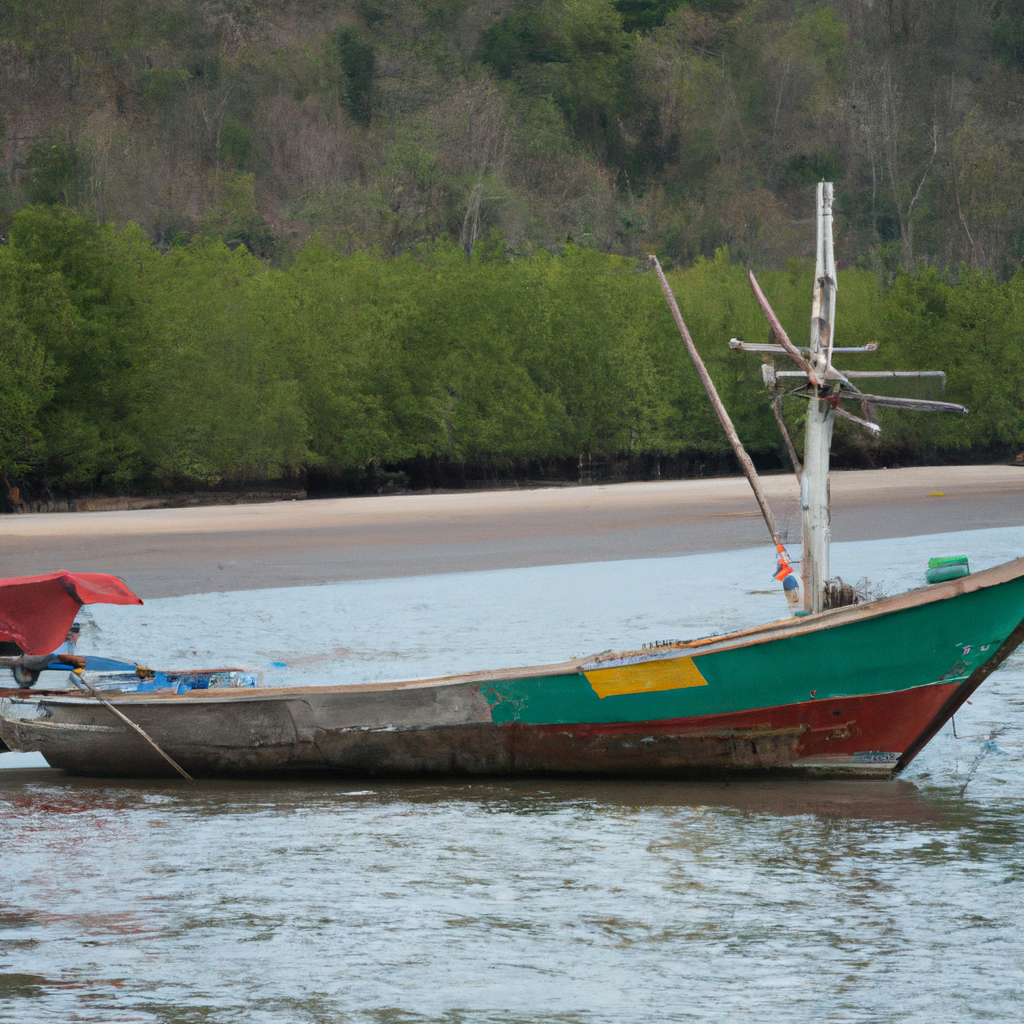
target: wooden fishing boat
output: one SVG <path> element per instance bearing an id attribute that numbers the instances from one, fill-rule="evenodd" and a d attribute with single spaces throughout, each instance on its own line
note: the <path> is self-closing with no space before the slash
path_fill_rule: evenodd
<path id="1" fill-rule="evenodd" d="M 860 604 L 852 589 L 828 578 L 828 448 L 835 415 L 842 414 L 875 432 L 872 407 L 901 401 L 906 407 L 966 413 L 954 404 L 865 395 L 832 362 L 836 274 L 831 249 L 831 186 L 819 186 L 817 268 L 809 348 L 793 347 L 751 274 L 752 286 L 771 323 L 772 341 L 763 347 L 734 342 L 734 347 L 791 357 L 807 381 L 791 393 L 808 400 L 807 448 L 801 478 L 804 536 L 801 579 L 794 573 L 759 481 L 693 344 L 661 269 L 654 263 L 674 317 L 763 513 L 778 554 L 778 578 L 794 616 L 753 629 L 552 665 L 383 684 L 310 687 L 167 687 L 142 693 L 137 685 L 79 691 L 0 690 L 0 737 L 12 750 L 41 751 L 51 765 L 78 774 L 113 776 L 218 776 L 341 773 L 359 776 L 586 774 L 612 776 L 696 777 L 725 773 L 761 773 L 889 776 L 905 767 L 984 680 L 1024 641 L 1024 558 L 974 574 L 959 566 L 941 568 L 953 578 L 892 597 Z M 860 403 L 863 419 L 843 412 L 842 401 Z M 765 374 L 771 387 L 782 374 Z"/>
<path id="2" fill-rule="evenodd" d="M 440 679 L 353 686 L 209 689 L 104 695 L 192 776 L 342 772 L 357 776 L 578 774 L 677 777 L 763 772 L 884 777 L 904 768 L 978 686 L 1024 639 L 1024 558 L 1005 565 L 868 604 L 847 606 L 720 636 L 535 668 L 486 672 Z M 4 696 L 0 732 L 10 749 L 41 751 L 51 765 L 80 775 L 159 776 L 175 772 L 151 744 L 86 693 L 17 691 Z"/>

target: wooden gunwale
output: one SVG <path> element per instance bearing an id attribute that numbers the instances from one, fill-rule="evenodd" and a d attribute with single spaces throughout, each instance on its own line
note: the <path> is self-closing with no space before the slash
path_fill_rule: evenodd
<path id="1" fill-rule="evenodd" d="M 311 695 L 373 693 L 578 674 L 588 670 L 684 657 L 764 644 L 780 639 L 801 636 L 947 600 L 1024 577 L 1023 557 L 995 567 L 942 583 L 929 585 L 866 604 L 837 608 L 798 618 L 789 618 L 724 634 L 629 652 L 610 652 L 554 664 L 472 672 L 449 676 L 375 683 L 309 686 L 242 688 L 231 690 L 194 690 L 187 693 L 108 693 L 107 698 L 121 704 L 255 701 Z M 49 703 L 88 704 L 96 702 L 87 696 L 21 691 L 26 699 L 42 699 Z"/>

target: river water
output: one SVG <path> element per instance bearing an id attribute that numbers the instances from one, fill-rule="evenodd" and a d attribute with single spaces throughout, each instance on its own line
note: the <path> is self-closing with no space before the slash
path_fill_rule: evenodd
<path id="1" fill-rule="evenodd" d="M 74 781 L 42 768 L 1 771 L 0 1020 L 119 1022 L 372 1022 L 376 1024 L 671 1021 L 1018 1021 L 1024 1009 L 1024 659 L 1019 653 L 983 687 L 898 781 L 694 783 L 524 781 L 228 783 Z M 85 649 L 167 665 L 231 661 L 265 670 L 268 682 L 359 681 L 546 660 L 765 621 L 783 610 L 770 582 L 770 553 L 755 551 L 165 599 L 140 609 L 92 608 L 83 628 Z M 1024 529 L 834 546 L 833 570 L 891 593 L 919 584 L 929 555 L 968 553 L 975 569 L 1024 554 Z"/>

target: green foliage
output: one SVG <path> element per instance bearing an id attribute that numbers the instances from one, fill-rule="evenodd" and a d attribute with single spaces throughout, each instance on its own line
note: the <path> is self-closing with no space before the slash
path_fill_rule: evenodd
<path id="1" fill-rule="evenodd" d="M 390 6 L 387 0 L 354 0 L 353 6 L 357 14 L 370 26 L 375 26 L 388 19 Z"/>
<path id="2" fill-rule="evenodd" d="M 611 0 L 518 0 L 512 11 L 486 31 L 483 40 L 483 60 L 502 78 L 513 79 L 523 92 L 536 97 L 550 96 L 560 109 L 575 139 L 618 164 L 625 158 L 625 144 L 616 114 L 622 109 L 631 69 L 631 37 L 623 31 L 622 18 Z"/>
<path id="3" fill-rule="evenodd" d="M 242 247 L 233 252 L 217 241 L 174 251 L 150 264 L 145 285 L 151 297 L 148 334 L 138 375 L 140 393 L 147 397 L 148 413 L 139 425 L 139 435 L 156 473 L 164 479 L 213 483 L 221 479 L 266 479 L 307 463 L 306 426 L 297 385 L 288 370 L 283 349 L 265 328 L 259 294 L 263 283 L 259 262 Z"/>
<path id="4" fill-rule="evenodd" d="M 184 69 L 145 68 L 136 79 L 140 101 L 145 109 L 157 112 L 174 104 L 186 94 L 190 77 Z"/>
<path id="5" fill-rule="evenodd" d="M 839 184 L 836 226 L 842 270 L 837 340 L 847 345 L 879 340 L 879 354 L 850 357 L 847 366 L 946 369 L 950 397 L 972 408 L 966 419 L 883 411 L 879 445 L 841 424 L 835 451 L 852 464 L 1007 452 L 1024 446 L 1024 143 L 1017 128 L 1024 75 L 1024 0 L 982 5 L 776 4 L 742 0 L 362 0 L 346 6 L 311 0 L 166 0 L 0 2 L 1 222 L 11 240 L 0 248 L 1 472 L 35 490 L 136 489 L 171 482 L 259 479 L 312 467 L 343 476 L 426 459 L 504 469 L 551 460 L 726 457 L 727 448 L 650 275 L 634 258 L 662 252 L 694 336 L 749 448 L 770 466 L 780 446 L 755 361 L 727 350 L 728 337 L 766 338 L 744 271 L 752 264 L 795 342 L 807 340 L 813 183 L 823 178 Z"/>
<path id="6" fill-rule="evenodd" d="M 643 263 L 567 243 L 562 252 L 514 256 L 497 230 L 481 238 L 470 261 L 454 241 L 422 245 L 395 258 L 341 253 L 314 237 L 285 269 L 272 269 L 243 246 L 231 248 L 215 232 L 160 253 L 137 227 L 102 227 L 64 207 L 34 206 L 18 211 L 8 246 L 0 247 L 0 364 L 5 415 L 0 422 L 0 477 L 32 491 L 117 490 L 268 479 L 313 468 L 335 476 L 367 474 L 425 459 L 512 472 L 527 464 L 674 457 L 728 459 L 727 444 L 669 315 L 655 277 Z M 946 369 L 950 397 L 972 409 L 967 418 L 880 411 L 883 439 L 872 445 L 847 424 L 838 424 L 835 451 L 848 464 L 1014 451 L 1024 442 L 1024 271 L 1007 281 L 964 269 L 955 283 L 934 271 L 897 275 L 888 290 L 867 270 L 840 271 L 836 342 L 849 348 L 880 341 L 878 354 L 842 357 L 840 366 L 880 369 Z M 768 329 L 748 287 L 746 270 L 724 248 L 669 276 L 690 329 L 746 446 L 766 467 L 786 465 L 756 358 L 729 350 L 728 338 L 765 341 Z M 795 344 L 806 344 L 813 270 L 809 260 L 792 260 L 786 270 L 761 273 L 761 283 Z M 794 401 L 786 410 L 799 441 L 802 404 Z"/>
<path id="7" fill-rule="evenodd" d="M 120 236 L 63 207 L 26 207 L 15 216 L 11 231 L 11 246 L 22 264 L 38 268 L 35 289 L 45 286 L 45 295 L 57 291 L 56 306 L 49 309 L 40 297 L 33 302 L 31 323 L 61 381 L 59 394 L 39 412 L 39 426 L 45 438 L 48 483 L 57 488 L 80 488 L 98 480 L 122 487 L 139 473 L 132 351 L 139 325 L 138 309 L 126 285 L 123 240 L 137 234 L 137 230 Z"/>
<path id="8" fill-rule="evenodd" d="M 6 227 L 17 205 L 10 184 L 10 176 L 8 170 L 4 169 L 0 171 L 0 230 Z M 6 125 L 0 120 L 0 157 L 3 156 L 6 131 Z"/>
<path id="9" fill-rule="evenodd" d="M 26 171 L 23 187 L 29 202 L 53 205 L 59 204 L 70 205 L 76 203 L 84 191 L 87 173 L 83 160 L 75 147 L 62 142 L 38 143 L 31 148 L 25 163 Z"/>
<path id="10" fill-rule="evenodd" d="M 374 77 L 376 63 L 374 49 L 354 29 L 346 28 L 336 31 L 331 38 L 336 57 L 340 66 L 343 86 L 341 100 L 352 119 L 361 124 L 367 124 L 372 116 Z"/>
<path id="11" fill-rule="evenodd" d="M 991 33 L 993 48 L 1001 60 L 1010 66 L 1024 69 L 1024 4 L 1019 0 L 999 0 L 993 7 L 994 16 L 991 26 Z"/>
<path id="12" fill-rule="evenodd" d="M 251 173 L 221 171 L 211 174 L 213 192 L 219 200 L 208 211 L 201 224 L 202 236 L 218 238 L 232 248 L 243 245 L 252 253 L 263 258 L 272 255 L 276 241 L 272 231 L 258 211 L 255 197 L 256 179 Z"/>
<path id="13" fill-rule="evenodd" d="M 843 257 L 875 270 L 888 285 L 898 270 L 966 265 L 1009 279 L 1024 262 L 1024 141 L 1017 127 L 1024 75 L 1024 0 L 977 4 L 784 4 L 747 0 L 362 0 L 330 5 L 318 0 L 173 0 L 147 4 L 134 0 L 11 0 L 0 8 L 0 124 L 9 126 L 0 176 L 0 224 L 22 204 L 67 205 L 120 225 L 136 221 L 160 244 L 199 232 L 204 218 L 219 218 L 223 196 L 206 172 L 219 169 L 254 175 L 254 209 L 227 234 L 266 258 L 286 259 L 296 244 L 272 245 L 268 225 L 299 240 L 318 230 L 347 249 L 396 254 L 447 238 L 471 248 L 478 229 L 498 228 L 516 254 L 559 248 L 567 237 L 634 258 L 656 249 L 685 264 L 722 246 L 758 267 L 778 269 L 808 244 L 803 226 L 816 180 L 837 181 Z"/>
<path id="14" fill-rule="evenodd" d="M 219 161 L 241 171 L 257 172 L 263 169 L 264 163 L 259 153 L 254 132 L 252 128 L 230 116 L 225 116 L 221 131 L 221 147 L 217 157 Z"/>
<path id="15" fill-rule="evenodd" d="M 789 158 L 784 173 L 789 180 L 797 184 L 813 185 L 820 181 L 838 182 L 842 177 L 841 157 L 838 148 L 834 146 L 827 150 L 794 154 Z"/>
<path id="16" fill-rule="evenodd" d="M 623 29 L 628 32 L 637 31 L 648 31 L 663 24 L 668 16 L 682 5 L 685 0 L 615 0 L 615 8 L 622 17 Z"/>
<path id="17" fill-rule="evenodd" d="M 33 308 L 40 300 L 39 287 L 38 268 L 23 265 L 13 250 L 0 247 L 0 410 L 0 478 L 9 481 L 27 472 L 40 460 L 42 436 L 38 421 L 39 412 L 52 395 L 56 374 L 41 342 L 32 329 L 41 326 Z M 46 312 L 51 319 L 60 315 L 54 303 Z M 57 296 L 47 296 L 52 302 Z"/>

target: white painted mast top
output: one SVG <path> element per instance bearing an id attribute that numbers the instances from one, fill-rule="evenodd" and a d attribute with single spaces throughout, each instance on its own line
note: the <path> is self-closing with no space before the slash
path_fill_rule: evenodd
<path id="1" fill-rule="evenodd" d="M 812 319 L 810 341 L 812 364 L 818 372 L 819 380 L 825 381 L 831 368 L 832 353 L 834 341 L 835 306 L 838 287 L 834 255 L 832 226 L 833 185 L 829 182 L 819 182 L 816 191 L 816 215 L 817 232 L 815 281 L 812 304 Z"/>

